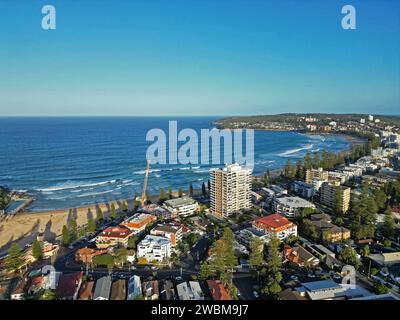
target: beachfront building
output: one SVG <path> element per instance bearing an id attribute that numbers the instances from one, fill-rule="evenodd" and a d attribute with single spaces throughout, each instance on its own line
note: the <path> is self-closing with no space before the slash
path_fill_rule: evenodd
<path id="1" fill-rule="evenodd" d="M 170 223 L 166 224 L 160 224 L 153 228 L 150 232 L 151 235 L 157 236 L 161 236 L 169 239 L 172 247 L 176 246 L 177 242 L 181 240 L 183 235 L 183 226 L 179 224 L 173 223 Z"/>
<path id="2" fill-rule="evenodd" d="M 315 209 L 316 208 L 314 204 L 310 202 L 299 197 L 281 197 L 283 198 L 278 198 L 274 199 L 273 208 L 276 212 L 284 215 L 288 217 L 295 217 L 299 215 L 302 209 L 307 208 Z"/>
<path id="3" fill-rule="evenodd" d="M 127 228 L 133 232 L 133 234 L 137 234 L 145 230 L 146 226 L 157 220 L 157 217 L 154 215 L 143 213 L 138 213 L 122 222 L 121 225 L 122 226 Z"/>
<path id="4" fill-rule="evenodd" d="M 134 235 L 133 231 L 132 231 L 127 228 L 123 226 L 117 226 L 115 227 L 109 227 L 104 230 L 97 236 L 96 241 L 96 246 L 99 248 L 106 248 L 110 247 L 115 246 L 127 247 L 129 238 Z"/>
<path id="5" fill-rule="evenodd" d="M 241 166 L 237 164 L 230 164 L 221 169 L 213 169 L 210 173 L 210 182 L 211 186 L 210 191 L 210 205 L 211 213 L 219 217 L 224 217 L 228 216 L 234 212 L 243 209 L 249 209 L 251 206 L 251 176 L 252 170 Z"/>
<path id="6" fill-rule="evenodd" d="M 171 216 L 173 217 L 184 216 L 188 216 L 193 214 L 198 210 L 199 206 L 196 200 L 193 199 L 189 197 L 183 197 L 181 198 L 171 199 L 164 202 L 164 206 L 167 210 L 171 212 Z"/>
<path id="7" fill-rule="evenodd" d="M 306 170 L 306 175 L 305 182 L 311 184 L 314 179 L 327 181 L 328 179 L 328 172 L 324 170 L 322 169 L 324 168 L 319 168 L 317 169 L 310 169 Z"/>
<path id="8" fill-rule="evenodd" d="M 290 221 L 285 217 L 277 213 L 276 214 L 272 214 L 268 216 L 262 217 L 252 221 L 252 226 L 263 234 L 267 236 L 268 239 L 275 237 L 281 241 L 285 239 L 290 236 L 297 236 L 297 225 Z"/>
<path id="9" fill-rule="evenodd" d="M 338 212 L 343 213 L 347 213 L 349 209 L 350 203 L 351 190 L 349 187 L 341 186 L 338 182 L 332 183 L 325 182 L 322 186 L 320 192 L 320 202 L 325 205 Z"/>
<path id="10" fill-rule="evenodd" d="M 161 262 L 164 260 L 169 258 L 171 253 L 171 243 L 169 239 L 164 237 L 151 235 L 147 235 L 137 246 L 137 259 L 144 258 L 148 262 Z"/>

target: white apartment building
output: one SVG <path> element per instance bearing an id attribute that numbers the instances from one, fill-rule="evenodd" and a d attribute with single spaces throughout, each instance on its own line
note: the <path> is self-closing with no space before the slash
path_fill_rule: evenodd
<path id="1" fill-rule="evenodd" d="M 145 258 L 149 262 L 156 261 L 161 262 L 165 259 L 169 259 L 171 252 L 171 243 L 169 239 L 165 237 L 151 235 L 147 235 L 137 246 L 137 259 L 141 258 Z"/>
<path id="2" fill-rule="evenodd" d="M 168 224 L 160 224 L 153 228 L 150 232 L 151 235 L 160 236 L 164 237 L 169 239 L 172 247 L 175 247 L 177 243 L 178 242 L 182 239 L 183 233 L 183 226 L 179 224 L 174 223 L 170 223 Z"/>
<path id="3" fill-rule="evenodd" d="M 197 201 L 189 197 L 183 197 L 181 198 L 171 199 L 164 202 L 164 206 L 167 210 L 171 212 L 171 216 L 175 217 L 180 216 L 187 216 L 193 214 L 197 211 L 199 207 Z"/>
<path id="4" fill-rule="evenodd" d="M 281 198 L 275 198 L 273 207 L 276 212 L 284 215 L 288 217 L 294 217 L 298 215 L 304 207 L 305 208 L 310 208 L 314 209 L 316 208 L 314 204 L 310 202 L 299 197 L 285 197 Z"/>
<path id="5" fill-rule="evenodd" d="M 237 164 L 232 164 L 220 169 L 215 169 L 210 171 L 210 182 L 211 186 L 210 195 L 210 205 L 211 213 L 220 217 L 225 217 L 236 211 L 243 209 L 249 209 L 251 206 L 251 176 L 252 170 L 248 168 L 244 168 Z"/>

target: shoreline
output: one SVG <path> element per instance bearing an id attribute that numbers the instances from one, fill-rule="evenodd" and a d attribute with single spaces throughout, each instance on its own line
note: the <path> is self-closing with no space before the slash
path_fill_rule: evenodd
<path id="1" fill-rule="evenodd" d="M 78 226 L 82 226 L 86 225 L 89 218 L 96 218 L 97 212 L 97 207 L 101 208 L 105 217 L 109 216 L 109 210 L 112 203 L 115 204 L 117 211 L 120 211 L 122 202 L 126 201 L 129 210 L 133 209 L 133 203 L 134 199 L 121 199 L 70 208 L 56 209 L 33 211 L 25 210 L 18 213 L 11 217 L 6 218 L 0 222 L 0 254 L 4 253 L 8 248 L 12 242 L 17 242 L 22 247 L 31 243 L 38 233 L 44 233 L 45 240 L 53 240 L 59 237 L 62 231 L 62 227 L 67 224 L 71 217 L 74 217 L 77 221 Z M 331 133 L 302 133 L 308 135 L 335 135 L 344 137 L 350 143 L 349 148 L 343 152 L 349 152 L 352 145 L 365 143 L 366 141 L 359 137 L 353 136 L 349 134 Z M 279 175 L 282 171 L 283 167 L 270 170 L 271 176 Z M 258 175 L 253 177 L 258 180 L 263 175 Z M 152 195 L 151 198 L 158 198 L 158 195 Z"/>

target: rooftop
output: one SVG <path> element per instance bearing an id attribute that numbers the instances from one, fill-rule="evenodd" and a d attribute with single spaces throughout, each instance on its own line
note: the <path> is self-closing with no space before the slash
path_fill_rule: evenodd
<path id="1" fill-rule="evenodd" d="M 284 228 L 289 227 L 293 225 L 293 223 L 291 222 L 285 217 L 277 213 L 276 214 L 272 214 L 264 217 L 259 218 L 253 221 L 253 224 L 259 228 L 268 229 L 274 230 L 280 228 Z"/>
<path id="2" fill-rule="evenodd" d="M 121 226 L 115 226 L 117 227 L 113 227 L 107 228 L 101 232 L 99 236 L 103 237 L 118 238 L 124 238 L 128 237 L 133 233 L 128 228 Z"/>
<path id="3" fill-rule="evenodd" d="M 167 206 L 175 208 L 181 206 L 194 204 L 197 202 L 195 200 L 189 197 L 183 197 L 181 198 L 171 199 L 164 202 Z"/>
<path id="4" fill-rule="evenodd" d="M 280 198 L 277 198 L 276 200 L 279 204 L 295 208 L 314 207 L 314 206 L 315 205 L 310 202 L 299 197 L 284 197 Z"/>

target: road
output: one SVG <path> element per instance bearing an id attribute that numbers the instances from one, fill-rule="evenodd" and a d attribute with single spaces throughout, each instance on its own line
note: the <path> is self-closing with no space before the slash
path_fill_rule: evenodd
<path id="1" fill-rule="evenodd" d="M 135 270 L 131 270 L 129 267 L 119 268 L 114 268 L 112 272 L 120 277 L 129 277 L 135 275 L 145 278 L 151 277 L 155 272 L 159 280 L 174 278 L 180 276 L 185 280 L 190 280 L 192 275 L 197 275 L 200 268 L 200 261 L 207 253 L 210 242 L 210 236 L 204 234 L 191 249 L 181 263 L 183 268 L 165 268 L 156 270 L 152 270 L 150 267 L 140 266 L 135 266 Z M 81 243 L 67 253 L 57 258 L 54 264 L 56 270 L 64 273 L 82 271 L 87 271 L 84 265 L 75 262 L 75 252 L 79 249 L 87 246 L 91 243 L 88 240 Z M 88 273 L 92 275 L 100 276 L 109 274 L 109 270 L 105 267 L 98 267 L 94 268 L 89 268 Z"/>

